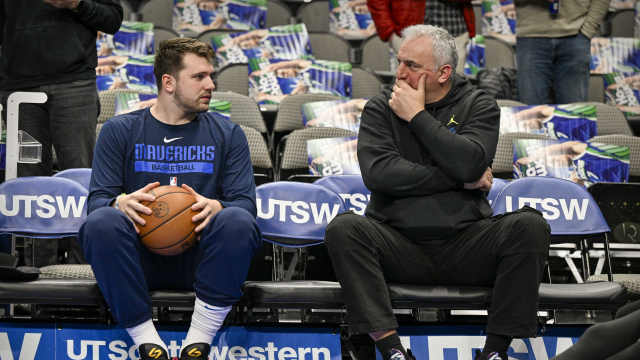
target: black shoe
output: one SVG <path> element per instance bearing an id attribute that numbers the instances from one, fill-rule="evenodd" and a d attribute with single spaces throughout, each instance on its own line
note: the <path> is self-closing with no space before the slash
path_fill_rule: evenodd
<path id="1" fill-rule="evenodd" d="M 169 360 L 167 352 L 160 346 L 155 344 L 149 343 L 145 343 L 138 346 L 138 351 L 140 355 L 140 360 Z"/>
<path id="2" fill-rule="evenodd" d="M 415 360 L 415 357 L 414 357 L 409 349 L 407 349 L 406 353 L 406 357 L 400 350 L 394 348 L 390 351 L 389 356 L 388 355 L 389 360 Z"/>
<path id="3" fill-rule="evenodd" d="M 476 351 L 476 353 L 475 360 L 508 360 L 508 356 L 504 353 L 500 353 L 494 352 L 490 353 L 487 355 L 484 354 L 480 351 Z"/>
<path id="4" fill-rule="evenodd" d="M 180 360 L 207 360 L 209 355 L 210 349 L 210 345 L 205 343 L 195 343 L 189 345 L 181 350 L 180 356 Z"/>

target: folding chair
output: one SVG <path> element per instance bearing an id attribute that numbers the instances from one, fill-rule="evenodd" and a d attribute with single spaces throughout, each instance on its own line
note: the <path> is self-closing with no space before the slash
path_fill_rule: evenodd
<path id="1" fill-rule="evenodd" d="M 273 271 L 273 281 L 290 280 L 295 277 L 305 278 L 307 262 L 305 248 L 323 243 L 326 226 L 336 216 L 345 211 L 344 203 L 338 194 L 321 186 L 307 183 L 281 181 L 261 185 L 256 188 L 256 196 L 258 213 L 257 222 L 264 240 L 273 244 L 274 248 Z M 285 265 L 285 252 L 293 253 L 289 265 Z"/>
<path id="2" fill-rule="evenodd" d="M 323 177 L 313 182 L 314 184 L 322 186 L 340 195 L 344 202 L 347 210 L 350 210 L 359 215 L 364 215 L 365 208 L 369 202 L 371 192 L 365 185 L 361 175 L 332 175 Z"/>
<path id="3" fill-rule="evenodd" d="M 487 195 L 487 200 L 488 200 L 491 205 L 495 199 L 502 190 L 508 183 L 509 181 L 504 179 L 498 178 L 494 178 L 493 181 L 492 186 L 489 191 Z"/>
<path id="4" fill-rule="evenodd" d="M 377 95 L 381 92 L 383 83 L 375 74 L 368 70 L 356 67 L 352 68 L 352 98 L 371 98 Z"/>
<path id="5" fill-rule="evenodd" d="M 380 71 L 388 73 L 390 72 L 390 54 L 389 45 L 380 39 L 376 33 L 364 41 L 361 48 L 362 53 L 361 58 L 361 67 L 368 68 L 377 72 Z"/>
<path id="6" fill-rule="evenodd" d="M 91 168 L 73 168 L 71 169 L 67 169 L 56 173 L 52 176 L 55 177 L 64 178 L 72 180 L 82 185 L 88 192 L 91 178 L 91 174 L 92 170 Z"/>
<path id="7" fill-rule="evenodd" d="M 298 22 L 306 24 L 308 32 L 322 32 L 329 33 L 329 2 L 324 0 L 315 0 L 310 2 L 306 2 L 298 8 L 296 16 Z"/>
<path id="8" fill-rule="evenodd" d="M 249 85 L 248 82 L 248 64 L 230 64 L 217 71 L 215 76 L 217 89 L 219 91 L 229 91 L 248 96 L 249 91 L 248 90 Z"/>
<path id="9" fill-rule="evenodd" d="M 607 21 L 611 27 L 611 32 L 610 37 L 634 37 L 635 11 L 632 9 L 625 9 L 619 10 L 609 14 L 609 18 Z"/>
<path id="10" fill-rule="evenodd" d="M 331 128 L 315 127 L 295 130 L 281 139 L 276 150 L 276 180 L 291 180 L 291 177 L 300 174 L 309 174 L 307 144 L 307 140 L 335 137 L 340 137 L 355 136 L 356 134 L 348 130 L 336 128 Z"/>
<path id="11" fill-rule="evenodd" d="M 240 125 L 248 141 L 255 182 L 259 185 L 273 180 L 274 172 L 269 150 L 262 135 L 256 130 L 250 127 Z"/>
<path id="12" fill-rule="evenodd" d="M 78 182 L 60 176 L 58 177 L 27 177 L 17 178 L 0 184 L 0 198 L 4 198 L 5 204 L 12 204 L 0 218 L 0 233 L 32 238 L 36 241 L 49 241 L 70 237 L 75 237 L 86 216 L 88 190 Z M 51 265 L 40 268 L 41 278 L 50 279 L 93 279 L 93 274 L 89 265 Z M 44 291 L 41 296 L 48 296 Z"/>
<path id="13" fill-rule="evenodd" d="M 167 29 L 171 29 L 173 24 L 172 23 L 172 17 L 174 4 L 174 0 L 151 0 L 146 3 L 143 7 L 141 12 L 142 14 L 142 20 L 146 22 L 150 22 L 154 23 L 155 27 L 163 27 Z"/>
<path id="14" fill-rule="evenodd" d="M 492 169 L 495 177 L 506 178 L 510 179 L 513 178 L 513 140 L 520 139 L 549 139 L 545 135 L 537 134 L 522 133 L 508 133 L 499 135 L 496 153 L 495 154 L 492 165 Z"/>
<path id="15" fill-rule="evenodd" d="M 502 40 L 489 36 L 485 36 L 485 46 L 486 68 L 496 68 L 500 67 L 511 68 L 516 68 L 515 57 L 515 51 L 512 45 Z"/>
<path id="16" fill-rule="evenodd" d="M 633 136 L 633 133 L 623 113 L 619 109 L 614 106 L 599 102 L 581 102 L 572 104 L 591 105 L 596 105 L 597 125 L 597 135 L 605 135 L 616 134 Z"/>
<path id="17" fill-rule="evenodd" d="M 293 15 L 290 9 L 284 4 L 278 0 L 268 0 L 267 4 L 266 27 L 268 28 L 279 25 L 286 25 L 294 22 Z"/>
<path id="18" fill-rule="evenodd" d="M 586 189 L 582 186 L 567 180 L 550 177 L 526 177 L 512 181 L 504 187 L 492 203 L 494 214 L 500 214 L 518 209 L 526 205 L 536 208 L 541 212 L 551 227 L 552 243 L 551 255 L 564 258 L 577 282 L 581 283 L 588 279 L 590 273 L 588 251 L 595 239 L 603 238 L 609 278 L 611 282 L 612 276 L 608 235 L 610 229 L 596 202 Z M 571 254 L 575 248 L 581 249 L 582 258 L 582 276 L 578 271 L 572 259 Z M 570 243 L 579 245 L 566 250 L 555 251 L 554 244 L 565 244 Z"/>
<path id="19" fill-rule="evenodd" d="M 629 147 L 630 155 L 629 182 L 640 182 L 640 137 L 636 136 L 612 134 L 610 135 L 598 135 L 589 140 L 592 142 L 597 142 L 605 144 L 609 144 Z"/>
<path id="20" fill-rule="evenodd" d="M 334 34 L 326 32 L 317 32 L 313 33 L 309 32 L 309 40 L 314 57 L 318 59 L 346 62 L 350 62 L 350 54 L 351 48 L 349 42 Z"/>

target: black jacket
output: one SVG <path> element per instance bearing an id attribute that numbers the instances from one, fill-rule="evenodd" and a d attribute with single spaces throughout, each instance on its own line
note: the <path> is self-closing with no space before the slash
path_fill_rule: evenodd
<path id="1" fill-rule="evenodd" d="M 494 157 L 498 140 L 500 111 L 495 101 L 481 90 L 477 90 L 464 78 L 455 75 L 450 92 L 440 101 L 428 105 L 408 123 L 395 115 L 387 103 L 391 92 L 385 92 L 373 98 L 367 103 L 363 112 L 358 141 L 358 159 L 365 184 L 372 192 L 366 212 L 367 216 L 389 224 L 411 239 L 418 241 L 437 239 L 446 239 L 477 220 L 490 216 L 492 212 L 483 192 L 478 190 L 464 190 L 463 183 L 478 181 Z"/>
<path id="2" fill-rule="evenodd" d="M 118 0 L 83 0 L 76 11 L 57 8 L 40 0 L 0 0 L 0 38 L 2 49 L 0 60 L 0 90 L 19 90 L 47 84 L 63 83 L 83 79 L 95 79 L 95 68 L 97 64 L 96 45 L 97 31 L 113 34 L 118 30 L 122 22 L 123 10 Z"/>

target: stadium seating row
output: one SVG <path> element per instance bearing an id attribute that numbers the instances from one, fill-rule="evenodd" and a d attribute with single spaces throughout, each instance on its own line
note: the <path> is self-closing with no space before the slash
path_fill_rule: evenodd
<path id="1" fill-rule="evenodd" d="M 521 199 L 552 198 L 584 204 L 584 216 L 547 216 L 556 242 L 574 241 L 576 234 L 579 239 L 609 232 L 595 201 L 582 187 L 568 181 L 553 178 L 533 177 L 513 181 L 506 185 L 492 203 L 495 212 L 500 213 L 525 204 Z M 42 268 L 41 279 L 25 282 L 12 282 L 0 281 L 0 303 L 10 303 L 70 306 L 95 306 L 105 310 L 105 305 L 88 265 L 55 265 Z M 236 310 L 248 320 L 254 308 L 285 309 L 340 309 L 344 307 L 339 286 L 336 282 L 321 282 L 307 280 L 278 282 L 268 281 L 250 281 L 245 284 L 245 296 Z M 260 186 L 257 191 L 259 202 L 258 221 L 266 240 L 276 243 L 280 246 L 287 245 L 287 239 L 297 239 L 293 246 L 300 246 L 300 235 L 295 231 L 315 232 L 315 236 L 306 235 L 310 243 L 317 244 L 322 238 L 323 228 L 332 217 L 327 213 L 309 222 L 321 222 L 321 228 L 310 228 L 303 224 L 297 227 L 271 211 L 270 200 L 306 201 L 320 185 L 283 182 L 277 182 Z M 486 287 L 402 285 L 393 283 L 390 287 L 394 306 L 399 309 L 486 309 L 491 300 L 491 289 Z M 625 301 L 633 288 L 627 288 L 615 282 L 589 282 L 580 284 L 543 284 L 540 288 L 540 310 L 581 309 L 613 311 Z M 77 216 L 34 217 L 34 207 L 27 216 L 23 207 L 15 214 L 5 217 L 0 223 L 0 231 L 40 237 L 49 237 L 57 235 L 72 235 L 82 221 L 81 210 L 74 212 Z M 45 194 L 56 198 L 72 192 L 75 204 L 82 204 L 82 195 L 86 198 L 87 190 L 74 181 L 58 178 L 19 178 L 0 185 L 2 193 L 9 198 L 31 194 L 38 196 Z M 153 291 L 154 306 L 167 307 L 191 306 L 194 299 L 193 292 L 169 291 Z M 326 203 L 334 217 L 340 209 L 342 199 L 334 192 L 331 198 L 317 201 Z M 338 203 L 337 209 L 331 205 Z M 65 222 L 71 225 L 65 228 Z"/>

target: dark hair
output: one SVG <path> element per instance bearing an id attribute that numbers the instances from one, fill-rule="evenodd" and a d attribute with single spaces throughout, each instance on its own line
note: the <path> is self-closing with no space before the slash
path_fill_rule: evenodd
<path id="1" fill-rule="evenodd" d="M 193 38 L 173 38 L 161 42 L 155 57 L 154 66 L 154 74 L 159 92 L 162 87 L 162 75 L 167 74 L 177 77 L 178 72 L 184 68 L 183 59 L 185 54 L 190 53 L 206 58 L 211 63 L 214 57 L 214 52 L 211 46 L 208 44 Z"/>

